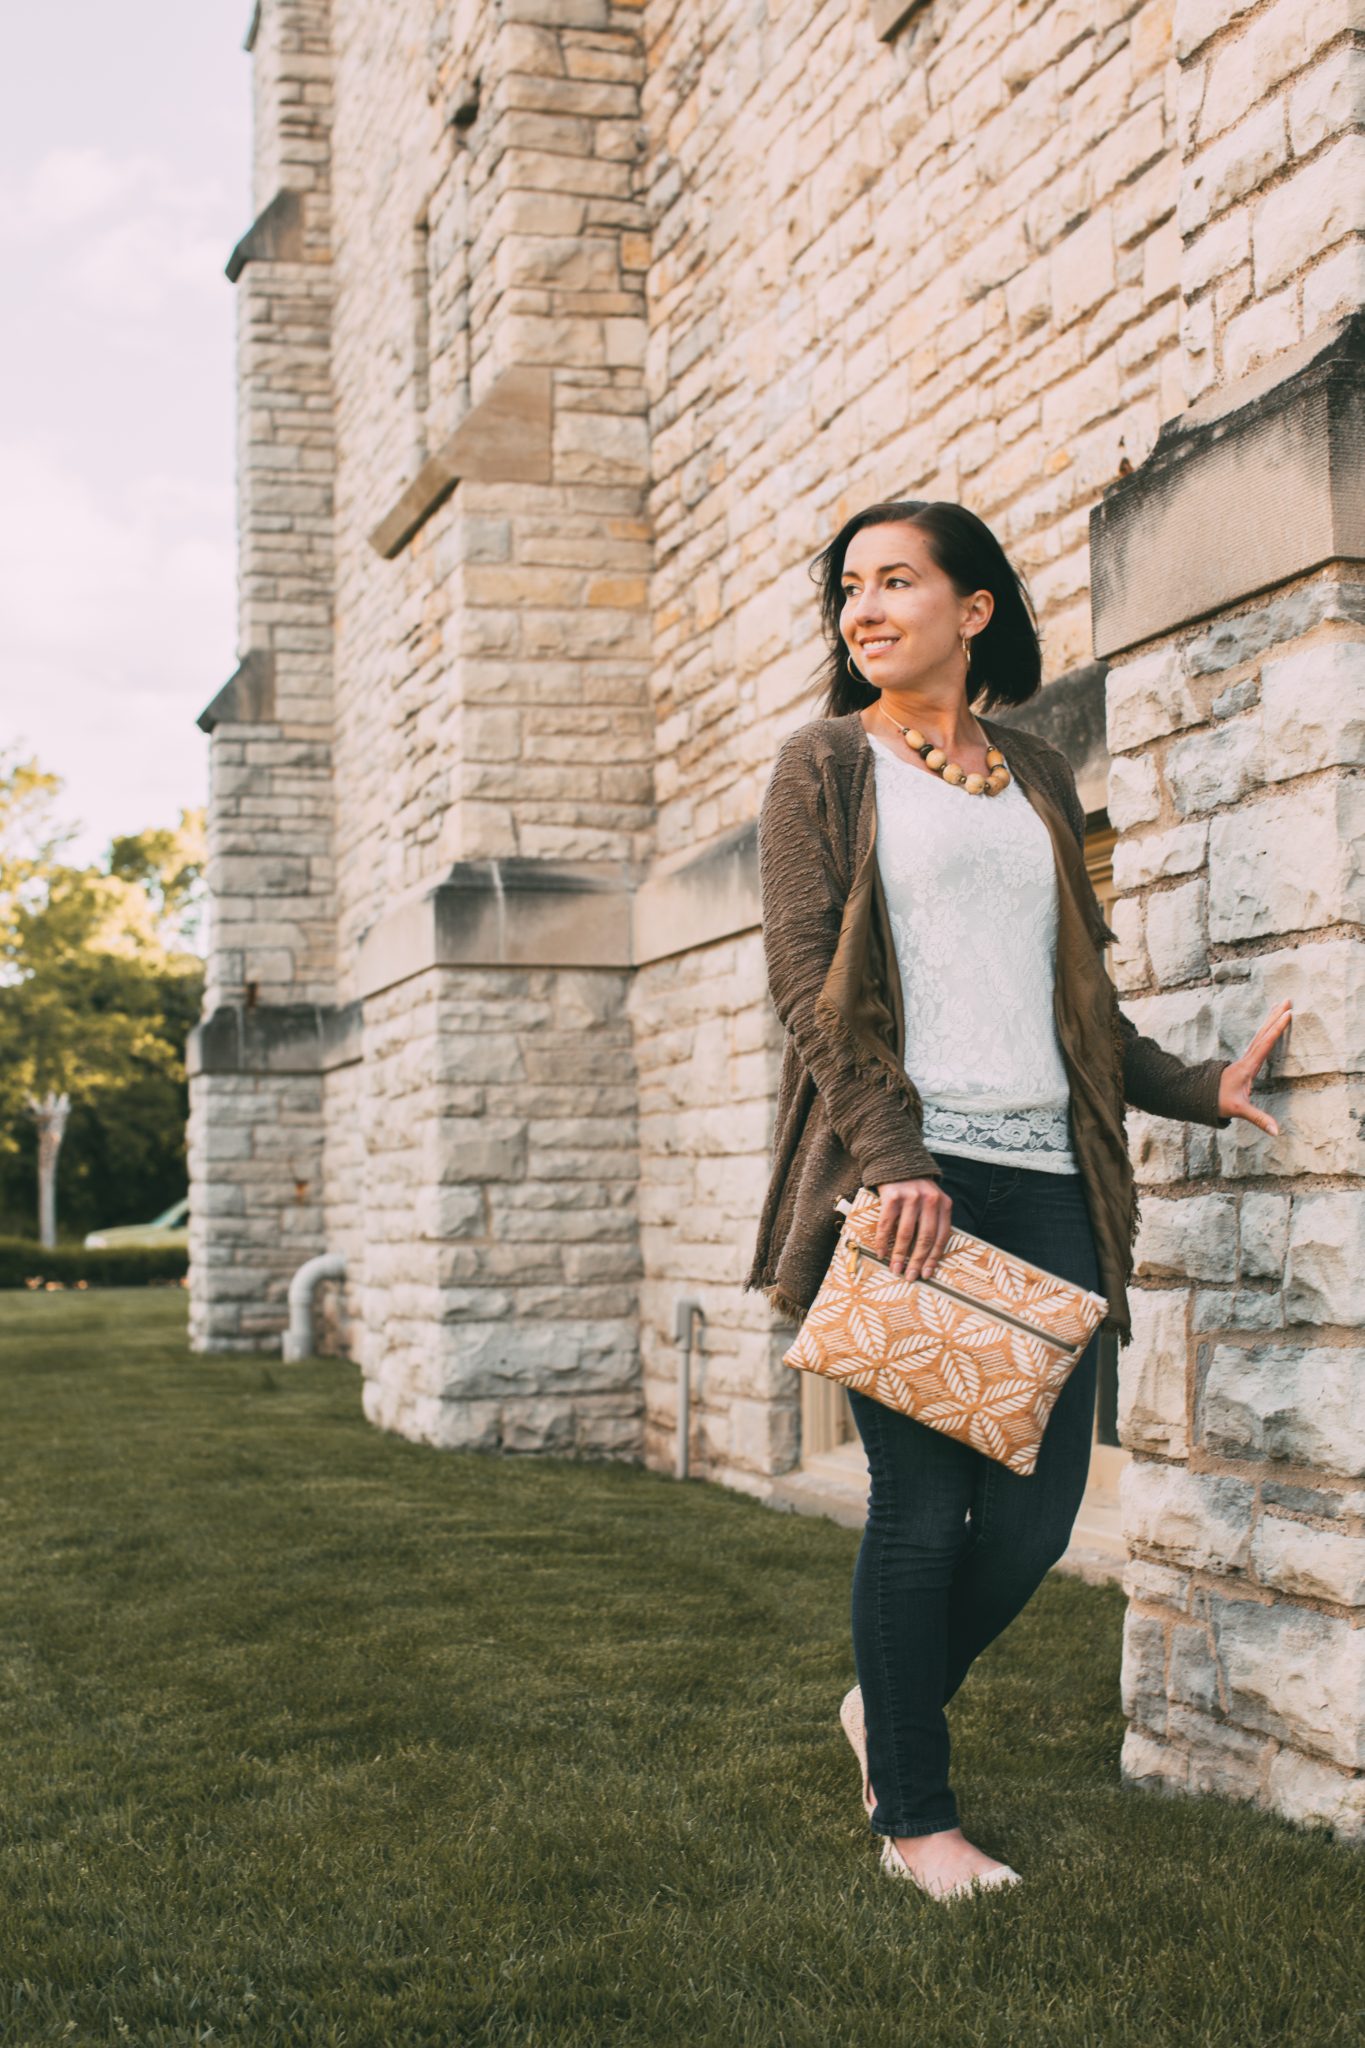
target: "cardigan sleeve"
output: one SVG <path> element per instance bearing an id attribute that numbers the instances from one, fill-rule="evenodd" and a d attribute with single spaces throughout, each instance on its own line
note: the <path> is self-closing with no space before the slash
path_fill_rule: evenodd
<path id="1" fill-rule="evenodd" d="M 1199 1062 L 1187 1062 L 1142 1033 L 1116 1002 L 1116 1009 L 1124 1046 L 1124 1099 L 1135 1108 L 1152 1114 L 1224 1129 L 1232 1120 L 1218 1111 L 1218 1088 L 1227 1062 L 1217 1057 Z M 1063 779 L 1067 814 L 1084 853 L 1085 817 L 1070 764 L 1060 750 L 1055 750 L 1065 770 Z M 1097 942 L 1103 944 L 1115 936 L 1107 924 L 1086 868 L 1086 885 Z"/>
<path id="2" fill-rule="evenodd" d="M 790 735 L 779 750 L 760 809 L 757 826 L 763 947 L 772 1002 L 819 1094 L 831 1128 L 853 1160 L 864 1186 L 941 1176 L 941 1168 L 923 1143 L 920 1101 L 889 1047 L 880 1061 L 829 1029 L 817 1018 L 816 1004 L 837 948 L 850 877 L 843 872 L 844 824 L 832 814 L 831 793 L 801 729 Z"/>

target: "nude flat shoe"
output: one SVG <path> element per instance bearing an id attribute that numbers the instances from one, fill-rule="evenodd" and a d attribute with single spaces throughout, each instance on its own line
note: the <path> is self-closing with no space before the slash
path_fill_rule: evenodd
<path id="1" fill-rule="evenodd" d="M 888 1874 L 911 1881 L 926 1896 L 939 1901 L 949 1901 L 970 1897 L 984 1890 L 1010 1886 L 1022 1881 L 1020 1874 L 1007 1865 L 1001 1865 L 989 1872 L 978 1874 L 945 1888 L 933 1888 L 925 1884 L 905 1862 L 891 1837 L 883 1837 L 881 1868 Z"/>
<path id="2" fill-rule="evenodd" d="M 903 1859 L 892 1837 L 885 1836 L 881 1853 L 881 1867 L 887 1874 L 908 1880 L 927 1896 L 940 1900 L 965 1898 L 984 1890 L 1010 1886 L 1022 1881 L 1020 1874 L 1007 1864 L 939 1890 L 925 1885 Z M 860 1686 L 854 1685 L 841 1701 L 839 1716 L 844 1732 L 859 1762 L 864 1806 L 870 1815 L 876 1803 L 867 1770 L 865 1722 Z"/>
<path id="3" fill-rule="evenodd" d="M 861 1776 L 863 1802 L 868 1815 L 872 1813 L 876 1803 L 868 1775 L 865 1726 L 861 1690 L 856 1684 L 844 1697 L 840 1705 L 839 1716 L 844 1732 L 858 1760 Z"/>

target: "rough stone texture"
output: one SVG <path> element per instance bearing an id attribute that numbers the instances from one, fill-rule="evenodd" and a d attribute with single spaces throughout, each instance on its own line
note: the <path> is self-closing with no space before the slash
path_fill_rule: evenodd
<path id="1" fill-rule="evenodd" d="M 1365 1194 L 1360 1190 L 1362 949 L 1353 929 L 1362 901 L 1360 786 L 1348 774 L 1360 750 L 1360 640 L 1322 637 L 1321 620 L 1354 610 L 1354 590 L 1325 576 L 1308 594 L 1278 595 L 1111 668 L 1110 744 L 1127 748 L 1123 787 L 1143 792 L 1115 862 L 1114 926 L 1125 942 L 1116 966 L 1133 1020 L 1188 1056 L 1239 1052 L 1275 1004 L 1292 996 L 1297 1019 L 1257 1091 L 1281 1126 L 1275 1139 L 1242 1124 L 1166 1138 L 1150 1119 L 1134 1120 L 1133 1151 L 1144 1193 L 1137 1270 L 1159 1284 L 1136 1297 L 1134 1345 L 1121 1374 L 1120 1438 L 1142 1457 L 1123 1474 L 1124 1530 L 1150 1570 L 1178 1575 L 1136 1584 L 1125 1647 L 1123 1771 L 1132 1781 L 1252 1800 L 1358 1840 L 1365 1832 L 1362 1754 L 1365 1529 L 1338 1488 L 1365 1471 L 1359 1352 L 1348 1336 L 1365 1318 Z M 1279 1469 L 1283 1486 L 1256 1481 Z"/>
<path id="2" fill-rule="evenodd" d="M 1271 1515 L 1260 1518 L 1252 1547 L 1251 1564 L 1260 1583 L 1309 1599 L 1322 1600 L 1357 1609 L 1365 1605 L 1365 1535 L 1317 1528 L 1308 1523 Z"/>
<path id="3" fill-rule="evenodd" d="M 1235 1267 L 1236 1203 L 1231 1197 L 1209 1195 L 1166 1201 L 1149 1197 L 1142 1203 L 1140 1229 L 1135 1252 L 1138 1275 L 1183 1274 L 1190 1277 L 1221 1278 Z"/>
<path id="4" fill-rule="evenodd" d="M 1361 1400 L 1361 1358 L 1355 1348 L 1277 1344 L 1215 1347 L 1203 1375 L 1198 1413 L 1200 1438 L 1211 1450 L 1234 1458 L 1281 1459 L 1297 1465 L 1349 1476 L 1365 1475 L 1365 1412 Z"/>
<path id="5" fill-rule="evenodd" d="M 1273 1072 L 1284 1079 L 1365 1071 L 1365 1036 L 1359 1025 L 1365 1010 L 1365 942 L 1346 931 L 1329 941 L 1310 940 L 1291 949 L 1220 957 L 1213 964 L 1213 978 L 1220 991 L 1220 1012 L 1229 1045 L 1247 1044 L 1261 1021 L 1285 996 L 1296 997 L 1310 989 L 1312 1001 L 1297 1004 L 1292 1030 L 1276 1051 Z"/>
<path id="6" fill-rule="evenodd" d="M 1121 1443 L 1129 1449 L 1161 1452 L 1171 1458 L 1182 1458 L 1187 1450 L 1188 1293 L 1184 1290 L 1134 1290 L 1131 1296 L 1133 1341 L 1123 1354 L 1119 1383 L 1118 1435 Z"/>
<path id="7" fill-rule="evenodd" d="M 779 1361 L 791 1332 L 739 1284 L 765 1182 L 779 1039 L 765 991 L 754 904 L 589 968 L 555 956 L 424 957 L 362 980 L 367 936 L 404 918 L 457 862 L 582 861 L 629 887 L 670 879 L 752 822 L 780 738 L 815 709 L 810 555 L 857 505 L 889 491 L 970 502 L 1028 577 L 1054 678 L 1106 658 L 1117 978 L 1133 1021 L 1188 1058 L 1237 1053 L 1273 1002 L 1292 994 L 1298 1019 L 1268 1078 L 1282 1138 L 1129 1119 L 1145 1214 L 1120 1400 L 1132 1564 L 1123 1771 L 1138 1781 L 1249 1798 L 1347 1835 L 1365 1830 L 1355 1741 L 1361 1453 L 1350 1346 L 1365 1314 L 1360 1176 L 1365 583 L 1334 551 L 1123 640 L 1092 617 L 1089 513 L 1143 476 L 1163 429 L 1252 406 L 1360 304 L 1357 61 L 1344 0 L 1085 10 L 927 1 L 881 38 L 864 10 L 697 0 L 460 0 L 264 0 L 255 50 L 255 213 L 289 192 L 290 236 L 240 268 L 242 653 L 272 684 L 212 731 L 210 1014 L 308 1007 L 348 1024 L 304 1072 L 203 1070 L 192 1082 L 193 1324 L 197 1345 L 276 1345 L 289 1272 L 316 1250 L 342 1250 L 348 1278 L 320 1296 L 319 1341 L 362 1361 L 370 1419 L 437 1444 L 673 1459 L 679 1301 L 703 1307 L 693 1371 L 692 1469 L 761 1494 L 799 1453 L 799 1385 Z M 368 536 L 463 422 L 518 366 L 550 379 L 549 480 L 459 479 L 387 560 Z M 1275 479 L 1255 472 L 1247 502 L 1273 504 Z"/>
<path id="8" fill-rule="evenodd" d="M 1365 784 L 1346 782 L 1331 774 L 1290 790 L 1272 795 L 1215 819 L 1209 831 L 1209 928 L 1211 940 L 1224 943 L 1249 937 L 1305 931 L 1365 918 Z M 1293 859 L 1285 859 L 1286 849 L 1293 847 Z M 1303 765 L 1316 766 L 1310 755 Z"/>
<path id="9" fill-rule="evenodd" d="M 1283 1195 L 1249 1193 L 1243 1197 L 1240 1206 L 1240 1271 L 1244 1279 L 1279 1279 L 1283 1272 L 1287 1241 L 1289 1200 Z"/>
<path id="10" fill-rule="evenodd" d="M 195 1349 L 226 1351 L 277 1350 L 287 1315 L 286 1297 L 290 1276 L 322 1244 L 322 1077 L 309 1075 L 201 1075 L 192 1082 L 187 1161 L 193 1193 L 190 1216 L 190 1342 Z"/>
<path id="11" fill-rule="evenodd" d="M 1296 1198 L 1291 1213 L 1289 1250 L 1286 1266 L 1286 1311 L 1297 1321 L 1353 1325 L 1365 1324 L 1365 1190 L 1311 1192 Z"/>
<path id="12" fill-rule="evenodd" d="M 1310 1825 L 1320 1825 L 1342 1839 L 1356 1843 L 1365 1842 L 1365 1774 L 1342 1771 L 1292 1749 L 1280 1749 L 1270 1763 L 1267 1785 L 1267 1802 L 1277 1810 Z"/>
<path id="13" fill-rule="evenodd" d="M 609 971 L 436 969 L 365 1003 L 364 1200 L 366 1222 L 360 1346 L 366 1415 L 408 1435 L 445 1446 L 640 1454 L 634 1073 L 622 975 Z"/>
<path id="14" fill-rule="evenodd" d="M 638 970 L 630 1002 L 640 1080 L 640 1155 L 641 1339 L 648 1460 L 670 1468 L 676 1455 L 678 1364 L 676 1304 L 689 1298 L 702 1302 L 705 1318 L 691 1362 L 690 1470 L 698 1476 L 725 1476 L 731 1484 L 759 1491 L 766 1476 L 786 1470 L 798 1455 L 799 1377 L 780 1362 L 792 1336 L 788 1324 L 775 1327 L 765 1299 L 739 1290 L 751 1251 L 752 1228 L 766 1189 L 779 1033 L 767 992 L 760 940 L 754 935 L 660 959 Z"/>
<path id="15" fill-rule="evenodd" d="M 1172 987 L 1207 976 L 1210 964 L 1207 939 L 1207 886 L 1203 878 L 1176 888 L 1154 892 L 1147 901 L 1145 927 L 1148 956 L 1153 977 L 1162 987 Z"/>
<path id="16" fill-rule="evenodd" d="M 1212 1595 L 1209 1604 L 1216 1653 L 1227 1692 L 1229 1715 L 1244 1727 L 1270 1734 L 1289 1745 L 1354 1769 L 1365 1767 L 1365 1630 L 1350 1627 L 1348 1620 L 1287 1602 L 1266 1605 Z"/>
<path id="17" fill-rule="evenodd" d="M 1138 1458 L 1125 1467 L 1120 1485 L 1125 1528 L 1130 1540 L 1185 1568 L 1233 1570 L 1245 1564 L 1248 1553 L 1253 1490 L 1245 1481 L 1192 1471 L 1182 1464 Z"/>

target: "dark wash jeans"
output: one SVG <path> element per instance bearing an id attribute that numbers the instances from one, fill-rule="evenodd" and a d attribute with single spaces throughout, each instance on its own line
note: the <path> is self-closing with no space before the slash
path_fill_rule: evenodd
<path id="1" fill-rule="evenodd" d="M 960 1818 L 949 1780 L 950 1739 L 944 1710 L 976 1657 L 1017 1615 L 1066 1547 L 1086 1483 L 1095 1412 L 1097 1343 L 1093 1337 L 1062 1389 L 1045 1428 L 1036 1469 L 1027 1476 L 855 1390 L 847 1394 L 871 1472 L 869 1510 L 852 1586 L 853 1645 L 866 1722 L 869 1779 L 877 1796 L 870 1827 L 877 1833 L 904 1838 L 956 1828 Z M 955 1225 L 1091 1290 L 1098 1287 L 1097 1263 L 1081 1177 L 993 1164 L 943 1153 L 937 1156 Z"/>

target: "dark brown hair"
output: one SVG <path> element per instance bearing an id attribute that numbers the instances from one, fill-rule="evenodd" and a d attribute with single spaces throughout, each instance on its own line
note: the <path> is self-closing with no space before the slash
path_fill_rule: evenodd
<path id="1" fill-rule="evenodd" d="M 1025 703 L 1041 686 L 1042 658 L 1035 613 L 1025 584 L 989 527 L 975 514 L 957 502 L 902 500 L 872 504 L 850 517 L 812 563 L 810 573 L 821 589 L 821 616 L 829 649 L 816 674 L 825 687 L 824 715 L 838 716 L 875 702 L 880 691 L 852 674 L 838 623 L 845 600 L 842 585 L 845 554 L 853 535 L 867 526 L 903 522 L 922 530 L 930 556 L 963 598 L 984 587 L 995 600 L 990 622 L 973 638 L 968 701 L 986 710 Z"/>

